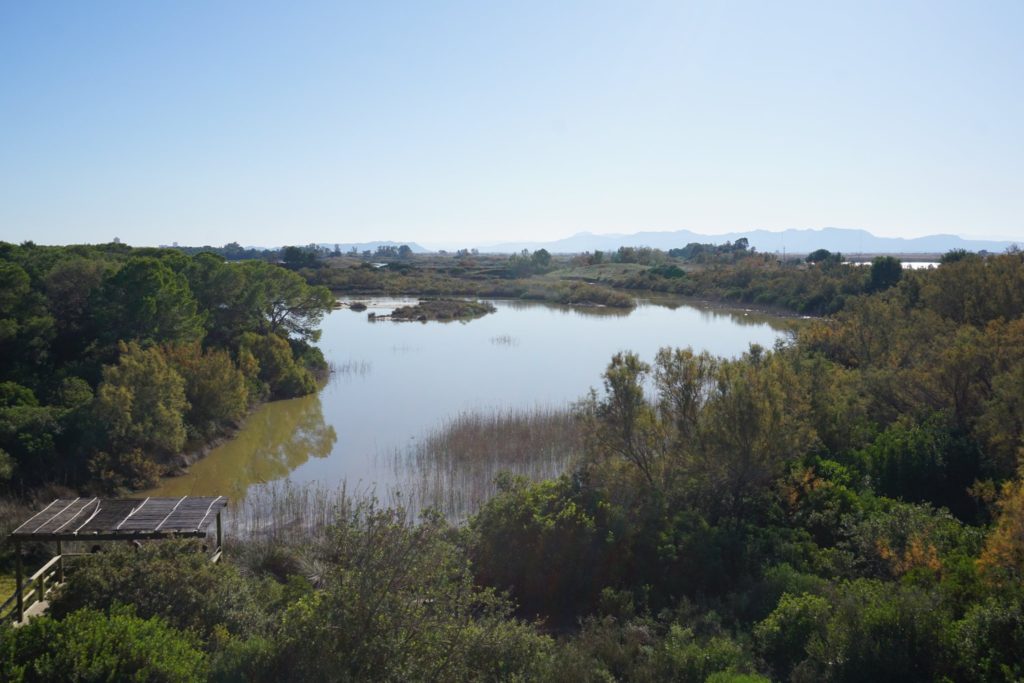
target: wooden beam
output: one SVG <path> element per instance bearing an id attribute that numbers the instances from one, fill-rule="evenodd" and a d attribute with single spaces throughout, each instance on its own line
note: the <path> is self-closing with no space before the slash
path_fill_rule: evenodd
<path id="1" fill-rule="evenodd" d="M 216 515 L 216 529 L 217 551 L 219 552 L 222 548 L 222 516 L 219 510 Z"/>
<path id="2" fill-rule="evenodd" d="M 193 531 L 161 531 L 157 532 L 143 531 L 117 532 L 87 533 L 36 534 L 29 536 L 12 536 L 9 538 L 36 541 L 70 541 L 89 542 L 94 541 L 141 540 L 175 538 L 201 538 L 206 536 L 206 531 Z"/>
<path id="3" fill-rule="evenodd" d="M 20 624 L 24 617 L 23 580 L 23 568 L 21 554 L 21 547 L 19 542 L 15 541 L 14 544 L 16 572 L 16 590 L 17 620 Z"/>

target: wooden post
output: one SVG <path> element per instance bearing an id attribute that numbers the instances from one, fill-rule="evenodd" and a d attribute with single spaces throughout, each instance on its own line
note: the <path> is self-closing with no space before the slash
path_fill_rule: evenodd
<path id="1" fill-rule="evenodd" d="M 217 549 L 218 553 L 222 548 L 222 522 L 221 513 L 222 512 L 218 511 L 216 517 L 216 527 Z"/>
<path id="2" fill-rule="evenodd" d="M 59 539 L 57 542 L 57 553 L 59 558 L 58 567 L 58 582 L 63 583 L 65 579 L 64 571 L 65 571 L 63 554 L 62 551 L 62 543 Z"/>
<path id="3" fill-rule="evenodd" d="M 23 568 L 21 554 L 21 547 L 19 541 L 14 541 L 16 573 L 16 591 L 17 616 L 19 624 L 24 618 L 23 581 Z"/>

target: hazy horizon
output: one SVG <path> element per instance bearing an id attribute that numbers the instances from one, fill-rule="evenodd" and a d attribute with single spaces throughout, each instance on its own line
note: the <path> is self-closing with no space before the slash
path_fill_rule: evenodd
<path id="1" fill-rule="evenodd" d="M 115 239 L 132 247 L 200 247 L 204 246 L 221 247 L 233 242 L 244 248 L 275 249 L 291 245 L 305 246 L 311 244 L 331 245 L 376 244 L 414 245 L 432 251 L 474 248 L 506 247 L 534 243 L 539 246 L 581 236 L 591 236 L 595 238 L 628 237 L 635 235 L 670 234 L 679 231 L 639 231 L 628 233 L 595 233 L 589 230 L 540 240 L 518 239 L 504 239 L 489 241 L 446 242 L 429 239 L 393 239 L 385 235 L 366 239 L 345 239 L 305 241 L 297 239 L 269 242 L 254 242 L 237 239 L 232 239 L 225 242 L 184 242 L 177 240 L 140 243 L 124 240 L 117 236 L 88 243 L 106 243 Z M 862 229 L 829 226 L 824 228 L 797 228 L 773 231 L 762 228 L 745 231 L 722 232 L 715 234 L 689 230 L 694 234 L 712 241 L 717 237 L 738 239 L 741 235 L 752 237 L 760 231 L 781 235 L 790 230 L 797 232 L 833 230 L 844 230 L 857 231 Z M 963 239 L 985 241 L 1018 243 L 1014 238 L 995 238 L 954 235 Z M 918 236 L 880 235 L 865 231 L 875 237 L 888 238 L 893 237 L 909 239 L 916 237 L 943 237 L 951 234 L 932 233 Z M 651 246 L 642 239 L 636 242 L 623 241 L 624 246 Z M 778 249 L 761 244 L 761 251 L 782 251 L 786 245 L 780 242 Z M 31 240 L 36 244 L 51 245 L 72 244 Z M 822 244 L 815 247 L 829 246 L 823 232 Z M 940 253 L 946 249 L 929 250 L 929 253 Z M 584 251 L 592 250 L 588 246 Z M 676 246 L 686 246 L 682 243 Z"/>
<path id="2" fill-rule="evenodd" d="M 952 234 L 973 239 L 1021 240 L 1024 231 L 1024 93 L 1017 83 L 1024 70 L 1024 4 L 1009 0 L 980 4 L 954 2 L 854 3 L 525 2 L 507 6 L 458 2 L 376 5 L 311 2 L 286 7 L 269 3 L 5 3 L 0 11 L 0 240 L 55 243 L 123 241 L 134 245 L 239 243 L 265 245 L 393 240 L 433 245 L 483 245 L 514 241 L 552 241 L 584 231 L 598 234 L 688 230 L 704 234 L 830 227 L 862 229 L 884 238 Z"/>

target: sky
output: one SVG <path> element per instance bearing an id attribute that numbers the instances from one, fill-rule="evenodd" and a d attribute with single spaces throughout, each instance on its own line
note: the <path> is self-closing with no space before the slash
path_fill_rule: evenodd
<path id="1" fill-rule="evenodd" d="M 599 233 L 686 229 L 709 234 L 757 229 L 844 227 L 904 238 L 946 232 L 976 238 L 1024 238 L 1024 1 L 893 2 L 573 1 L 457 2 L 187 2 L 17 2 L 0 2 L 0 241 L 53 244 L 120 240 L 133 244 L 275 245 L 391 240 L 450 246 L 556 239 L 583 231 Z"/>

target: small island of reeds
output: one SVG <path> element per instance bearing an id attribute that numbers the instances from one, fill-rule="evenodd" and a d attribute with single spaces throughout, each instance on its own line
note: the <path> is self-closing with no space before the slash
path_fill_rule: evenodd
<path id="1" fill-rule="evenodd" d="M 368 314 L 370 320 L 385 318 L 397 321 L 445 321 L 460 320 L 465 321 L 475 319 L 496 311 L 495 307 L 491 303 L 481 301 L 457 299 L 421 299 L 417 304 L 396 308 L 389 316 L 376 316 L 372 313 Z"/>

